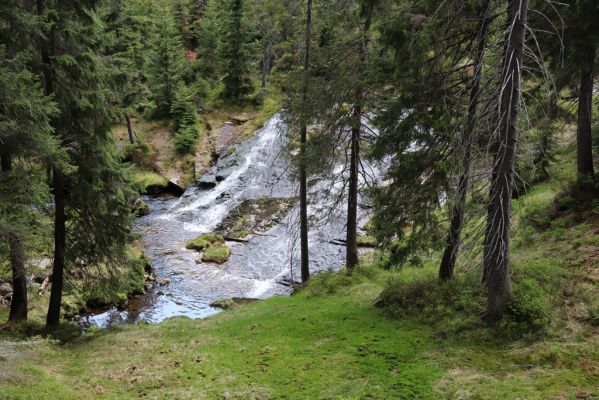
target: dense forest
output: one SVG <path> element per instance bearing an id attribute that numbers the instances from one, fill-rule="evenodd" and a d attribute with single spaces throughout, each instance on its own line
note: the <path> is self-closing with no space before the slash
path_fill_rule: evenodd
<path id="1" fill-rule="evenodd" d="M 599 397 L 599 182 L 595 170 L 599 153 L 598 92 L 599 1 L 590 0 L 3 0 L 0 6 L 0 320 L 0 399 L 70 398 L 349 399 L 593 399 Z"/>

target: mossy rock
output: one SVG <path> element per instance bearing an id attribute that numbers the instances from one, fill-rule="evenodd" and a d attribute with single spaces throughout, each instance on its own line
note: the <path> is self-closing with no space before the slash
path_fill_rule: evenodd
<path id="1" fill-rule="evenodd" d="M 203 252 L 202 257 L 202 262 L 214 262 L 218 264 L 222 264 L 226 262 L 230 255 L 230 251 L 228 247 L 223 245 L 218 245 L 209 247 Z"/>
<path id="2" fill-rule="evenodd" d="M 205 233 L 196 238 L 191 240 L 186 243 L 186 249 L 199 251 L 203 251 L 216 244 L 224 244 L 224 239 L 222 235 L 215 233 Z"/>
<path id="3" fill-rule="evenodd" d="M 229 310 L 235 308 L 258 301 L 258 299 L 250 298 L 233 297 L 233 298 L 224 299 L 220 300 L 210 303 L 210 307 L 217 308 L 224 310 Z"/>
<path id="4" fill-rule="evenodd" d="M 140 171 L 135 174 L 135 182 L 141 186 L 143 193 L 156 194 L 164 193 L 167 189 L 169 181 L 165 178 L 153 172 Z"/>
<path id="5" fill-rule="evenodd" d="M 134 211 L 138 217 L 149 215 L 148 214 L 150 213 L 150 209 L 148 205 L 142 200 L 138 199 L 134 201 L 133 207 Z"/>

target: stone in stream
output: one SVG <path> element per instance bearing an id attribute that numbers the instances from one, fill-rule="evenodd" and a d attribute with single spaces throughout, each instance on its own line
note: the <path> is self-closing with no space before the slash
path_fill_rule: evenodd
<path id="1" fill-rule="evenodd" d="M 145 216 L 149 214 L 150 210 L 149 206 L 141 199 L 139 198 L 135 200 L 133 204 L 133 208 L 134 212 L 136 212 L 138 216 Z"/>
<path id="2" fill-rule="evenodd" d="M 214 308 L 219 308 L 225 310 L 227 310 L 239 307 L 259 300 L 260 299 L 250 298 L 233 297 L 233 298 L 224 299 L 220 300 L 210 303 L 210 306 Z"/>
<path id="3" fill-rule="evenodd" d="M 0 297 L 4 297 L 12 293 L 13 292 L 12 287 L 9 283 L 4 283 L 0 284 Z"/>
<path id="4" fill-rule="evenodd" d="M 211 189 L 215 187 L 216 187 L 217 183 L 218 183 L 215 175 L 214 174 L 210 174 L 208 173 L 203 176 L 198 182 L 197 186 L 200 188 L 205 189 Z"/>

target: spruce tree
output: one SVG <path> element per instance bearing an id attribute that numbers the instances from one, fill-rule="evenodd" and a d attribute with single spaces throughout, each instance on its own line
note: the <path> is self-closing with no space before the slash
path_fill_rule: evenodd
<path id="1" fill-rule="evenodd" d="M 116 120 L 114 111 L 109 105 L 110 91 L 106 81 L 107 71 L 98 55 L 103 46 L 101 25 L 95 12 L 100 3 L 93 0 L 66 4 L 61 2 L 38 0 L 38 13 L 45 23 L 45 32 L 40 38 L 40 68 L 44 78 L 45 91 L 55 99 L 60 115 L 51 122 L 56 137 L 68 151 L 70 168 L 55 162 L 52 167 L 55 206 L 54 215 L 54 258 L 52 288 L 46 324 L 53 327 L 59 323 L 65 272 L 78 259 L 90 267 L 105 266 L 108 270 L 126 263 L 125 248 L 128 239 L 131 214 L 130 203 L 133 193 L 129 190 L 126 172 L 120 165 L 110 131 L 111 126 Z"/>
<path id="2" fill-rule="evenodd" d="M 219 30 L 218 52 L 221 68 L 224 74 L 222 81 L 224 86 L 222 94 L 223 98 L 230 100 L 239 101 L 248 95 L 254 90 L 251 78 L 251 52 L 249 35 L 247 22 L 245 16 L 246 11 L 243 0 L 225 0 L 220 6 L 220 12 L 221 26 Z"/>
<path id="3" fill-rule="evenodd" d="M 489 322 L 496 322 L 502 318 L 511 296 L 510 282 L 511 276 L 511 269 L 509 261 L 509 234 L 511 222 L 511 205 L 514 177 L 516 146 L 518 136 L 521 89 L 521 82 L 526 32 L 528 0 L 507 0 L 507 26 L 505 36 L 505 50 L 503 61 L 496 132 L 493 137 L 494 158 L 487 214 L 487 222 L 484 246 L 484 278 L 488 292 L 487 313 L 486 317 Z"/>
<path id="4" fill-rule="evenodd" d="M 153 16 L 156 20 L 150 33 L 151 41 L 151 61 L 149 67 L 149 84 L 150 98 L 154 104 L 153 116 L 161 118 L 169 117 L 172 105 L 176 98 L 176 92 L 183 79 L 186 70 L 185 52 L 182 40 L 173 15 L 168 8 L 164 7 L 155 11 Z"/>
<path id="5" fill-rule="evenodd" d="M 49 188 L 45 182 L 43 165 L 49 162 L 60 163 L 64 156 L 59 149 L 49 122 L 57 113 L 55 105 L 50 98 L 44 95 L 38 79 L 31 71 L 31 56 L 35 49 L 35 34 L 40 31 L 37 21 L 25 4 L 18 2 L 0 4 L 0 89 L 0 240 L 8 245 L 12 276 L 13 292 L 9 317 L 10 322 L 26 321 L 28 314 L 27 281 L 25 263 L 33 248 L 34 237 L 44 233 L 41 210 L 49 200 Z"/>

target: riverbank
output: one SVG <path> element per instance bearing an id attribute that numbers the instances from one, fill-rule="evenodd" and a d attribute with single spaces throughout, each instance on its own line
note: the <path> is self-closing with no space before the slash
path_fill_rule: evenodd
<path id="1" fill-rule="evenodd" d="M 427 323 L 414 316 L 395 320 L 372 305 L 390 273 L 369 267 L 350 280 L 339 275 L 327 275 L 316 278 L 311 286 L 292 297 L 276 297 L 241 307 L 204 320 L 174 319 L 160 324 L 129 326 L 102 331 L 91 331 L 85 336 L 61 345 L 48 339 L 32 338 L 25 342 L 1 342 L 0 349 L 6 366 L 0 377 L 0 399 L 60 398 L 65 399 L 129 398 L 208 399 L 324 399 L 459 398 L 502 399 L 593 398 L 596 394 L 597 362 L 597 336 L 564 340 L 549 337 L 539 341 L 509 340 L 491 336 L 460 335 L 447 337 L 443 326 Z"/>

